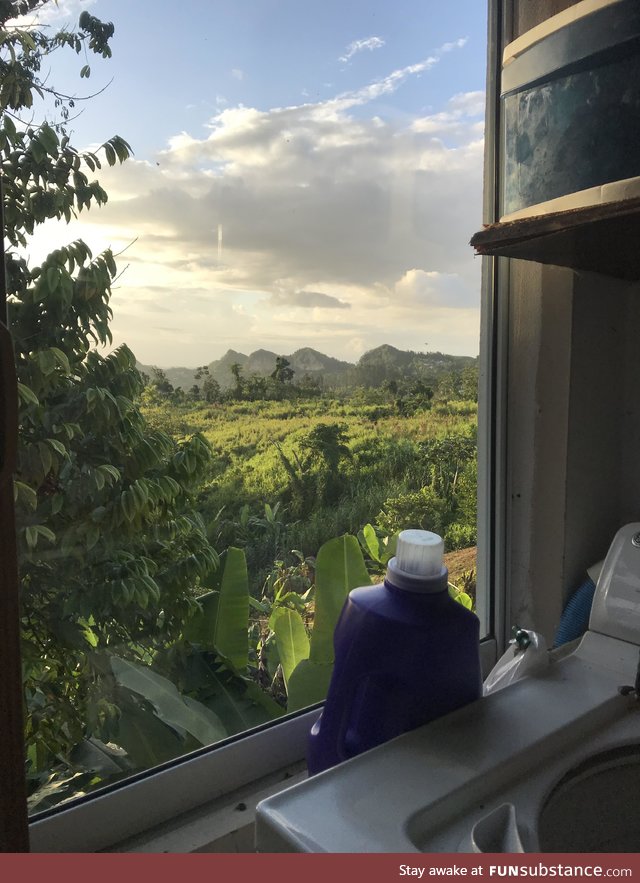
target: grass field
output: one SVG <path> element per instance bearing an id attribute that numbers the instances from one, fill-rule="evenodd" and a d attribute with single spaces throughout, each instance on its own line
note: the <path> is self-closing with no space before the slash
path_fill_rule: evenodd
<path id="1" fill-rule="evenodd" d="M 213 405 L 176 405 L 156 399 L 146 403 L 144 410 L 149 423 L 179 439 L 201 432 L 212 448 L 213 460 L 207 483 L 200 495 L 199 506 L 220 549 L 233 544 L 245 549 L 255 589 L 276 560 L 289 562 L 294 548 L 311 557 L 325 540 L 346 533 L 356 534 L 367 522 L 376 525 L 383 533 L 407 527 L 422 527 L 443 533 L 449 550 L 475 546 L 475 461 L 476 403 L 453 401 L 407 416 L 400 415 L 392 402 L 376 401 L 373 395 L 356 394 L 343 398 L 316 398 L 287 401 L 230 402 Z M 336 427 L 344 446 L 341 451 L 309 450 L 309 440 L 318 426 Z"/>

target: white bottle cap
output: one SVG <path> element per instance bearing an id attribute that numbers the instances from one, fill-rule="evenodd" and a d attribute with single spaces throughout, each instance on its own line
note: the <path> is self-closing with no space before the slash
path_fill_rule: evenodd
<path id="1" fill-rule="evenodd" d="M 404 573 L 423 578 L 440 576 L 443 568 L 444 541 L 440 536 L 432 532 L 415 529 L 401 531 L 398 537 L 396 551 L 396 566 Z"/>

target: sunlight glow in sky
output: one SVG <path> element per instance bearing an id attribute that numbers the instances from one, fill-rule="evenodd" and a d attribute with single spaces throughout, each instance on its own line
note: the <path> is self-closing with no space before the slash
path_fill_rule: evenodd
<path id="1" fill-rule="evenodd" d="M 481 221 L 485 43 L 485 3 L 472 0 L 443 4 L 436 0 L 304 0 L 185 0 L 180 6 L 149 0 L 60 0 L 58 12 L 51 3 L 49 25 L 73 24 L 82 8 L 116 24 L 111 61 L 91 60 L 92 79 L 79 81 L 79 69 L 87 60 L 72 53 L 52 66 L 50 83 L 78 94 L 110 84 L 72 123 L 76 146 L 85 147 L 119 133 L 134 147 L 135 159 L 100 175 L 110 202 L 71 225 L 51 224 L 36 237 L 29 252 L 35 261 L 49 250 L 81 235 L 95 253 L 107 246 L 122 252 L 113 300 L 115 343 L 127 342 L 141 362 L 169 366 L 206 364 L 231 348 L 248 353 L 261 347 L 286 354 L 306 345 L 353 362 L 364 352 L 385 342 L 401 348 L 475 355 L 478 351 L 480 265 L 467 243 Z"/>

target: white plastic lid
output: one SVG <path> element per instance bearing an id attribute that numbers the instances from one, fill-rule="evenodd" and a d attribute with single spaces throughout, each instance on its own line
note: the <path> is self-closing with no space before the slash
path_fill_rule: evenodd
<path id="1" fill-rule="evenodd" d="M 404 573 L 423 578 L 439 576 L 443 568 L 444 543 L 442 538 L 433 532 L 415 529 L 401 531 L 398 537 L 396 551 L 396 566 Z"/>

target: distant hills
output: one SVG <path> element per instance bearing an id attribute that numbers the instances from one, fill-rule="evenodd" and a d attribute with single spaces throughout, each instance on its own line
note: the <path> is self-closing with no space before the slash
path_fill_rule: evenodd
<path id="1" fill-rule="evenodd" d="M 346 388 L 358 385 L 369 386 L 379 386 L 386 380 L 396 380 L 414 377 L 435 383 L 444 374 L 461 372 L 464 368 L 476 364 L 477 358 L 449 355 L 437 352 L 423 353 L 400 350 L 386 343 L 364 353 L 356 364 L 333 358 L 309 347 L 304 347 L 286 356 L 294 373 L 293 383 L 301 383 L 305 378 L 317 383 L 324 388 Z M 208 363 L 209 372 L 224 391 L 233 385 L 232 365 L 239 364 L 245 377 L 255 375 L 268 377 L 275 368 L 278 354 L 264 349 L 257 350 L 249 355 L 230 349 L 219 359 Z M 171 384 L 186 391 L 202 380 L 196 380 L 196 368 L 154 366 L 138 364 L 138 369 L 151 376 L 153 367 L 161 367 Z"/>

